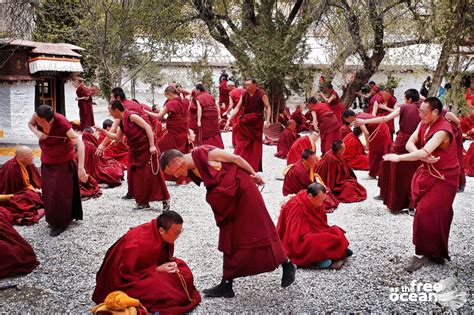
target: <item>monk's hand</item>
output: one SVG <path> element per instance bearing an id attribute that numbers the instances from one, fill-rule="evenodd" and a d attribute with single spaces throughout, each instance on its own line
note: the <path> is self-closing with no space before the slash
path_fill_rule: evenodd
<path id="1" fill-rule="evenodd" d="M 40 131 L 36 131 L 35 134 L 38 138 L 40 140 L 45 140 L 47 137 L 48 136 L 44 133 Z"/>
<path id="2" fill-rule="evenodd" d="M 226 131 L 230 130 L 229 123 L 230 125 L 230 120 L 227 120 L 226 124 L 225 125 L 224 130 Z"/>
<path id="3" fill-rule="evenodd" d="M 79 167 L 78 170 L 78 176 L 80 181 L 84 183 L 87 182 L 88 175 L 87 175 L 85 170 L 84 167 Z"/>
<path id="4" fill-rule="evenodd" d="M 264 128 L 268 128 L 270 125 L 270 123 L 267 119 L 264 124 Z"/>
<path id="5" fill-rule="evenodd" d="M 176 273 L 178 270 L 176 262 L 167 262 L 157 267 L 156 270 L 157 272 L 172 273 Z"/>
<path id="6" fill-rule="evenodd" d="M 400 159 L 399 155 L 395 154 L 387 154 L 383 156 L 383 159 L 386 161 L 396 162 L 400 162 Z"/>
<path id="7" fill-rule="evenodd" d="M 264 180 L 261 177 L 258 173 L 253 174 L 255 175 L 250 175 L 254 180 L 256 184 L 260 186 L 265 184 Z"/>
<path id="8" fill-rule="evenodd" d="M 150 146 L 149 150 L 151 154 L 156 154 L 157 153 L 157 149 L 156 146 Z"/>
<path id="9" fill-rule="evenodd" d="M 361 127 L 360 126 L 365 124 L 363 119 L 357 119 L 354 121 L 354 125 L 357 127 Z"/>
<path id="10" fill-rule="evenodd" d="M 99 145 L 96 150 L 95 154 L 98 156 L 103 156 L 104 151 L 104 147 L 101 145 Z"/>
<path id="11" fill-rule="evenodd" d="M 424 162 L 431 164 L 437 163 L 440 159 L 440 157 L 436 157 L 432 155 L 429 156 L 429 157 L 422 159 L 420 159 Z"/>
<path id="12" fill-rule="evenodd" d="M 198 127 L 201 127 L 201 121 L 198 121 L 197 124 Z"/>

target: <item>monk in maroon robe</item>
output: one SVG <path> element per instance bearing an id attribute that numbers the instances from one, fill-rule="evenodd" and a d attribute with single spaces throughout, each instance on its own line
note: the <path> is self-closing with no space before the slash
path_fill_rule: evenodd
<path id="1" fill-rule="evenodd" d="M 242 87 L 237 87 L 233 81 L 228 81 L 227 86 L 228 84 L 229 92 L 229 107 L 227 111 L 226 115 L 228 118 L 233 108 L 236 107 L 245 91 Z M 241 107 L 240 111 L 235 114 L 233 120 L 231 121 L 232 129 L 232 144 L 235 148 L 235 134 L 234 129 L 238 123 L 239 118 L 241 114 L 242 109 Z"/>
<path id="2" fill-rule="evenodd" d="M 12 224 L 13 223 L 13 219 L 9 211 L 1 207 L 0 208 L 0 279 L 11 277 L 22 274 L 27 274 L 34 270 L 39 264 L 32 247 L 15 229 Z"/>
<path id="3" fill-rule="evenodd" d="M 99 91 L 95 88 L 90 88 L 86 86 L 83 82 L 82 78 L 78 77 L 74 77 L 72 81 L 73 85 L 76 89 L 76 94 L 77 96 L 75 100 L 78 101 L 79 112 L 80 120 L 80 130 L 83 131 L 87 127 L 93 127 L 95 124 L 94 120 L 92 96 L 93 96 Z"/>
<path id="4" fill-rule="evenodd" d="M 82 220 L 82 206 L 80 198 L 79 185 L 79 180 L 85 183 L 87 176 L 84 166 L 84 144 L 78 136 L 72 129 L 68 120 L 60 114 L 54 113 L 51 107 L 46 105 L 41 105 L 36 110 L 28 124 L 31 131 L 38 137 L 41 150 L 41 178 L 42 196 L 45 208 L 46 220 L 51 227 L 50 235 L 54 237 L 59 235 L 66 229 L 73 219 Z M 74 160 L 75 151 L 73 143 L 77 146 L 78 156 L 78 164 Z"/>
<path id="5" fill-rule="evenodd" d="M 110 157 L 100 156 L 95 155 L 98 145 L 98 140 L 95 131 L 91 128 L 87 127 L 81 136 L 85 146 L 85 168 L 88 174 L 93 176 L 98 183 L 105 184 L 111 188 L 120 186 L 124 176 L 123 166 Z"/>
<path id="6" fill-rule="evenodd" d="M 206 144 L 208 145 L 212 145 L 219 148 L 224 149 L 224 145 L 222 139 L 219 126 L 220 116 L 220 108 L 216 103 L 214 97 L 210 93 L 206 91 L 204 85 L 198 83 L 195 88 L 196 92 L 196 96 L 195 98 L 198 110 L 197 111 L 197 120 L 198 132 L 197 137 L 198 141 L 198 145 Z"/>
<path id="7" fill-rule="evenodd" d="M 341 126 L 340 130 L 342 139 L 344 139 L 348 134 L 352 133 L 352 130 L 348 123 L 347 124 L 344 120 L 344 124 Z"/>
<path id="8" fill-rule="evenodd" d="M 411 272 L 418 270 L 429 260 L 439 263 L 443 263 L 445 259 L 450 260 L 448 249 L 448 242 L 450 229 L 453 216 L 453 204 L 458 188 L 460 170 L 457 155 L 457 144 L 450 123 L 441 115 L 443 107 L 441 101 L 434 97 L 429 97 L 421 103 L 420 110 L 421 122 L 408 141 L 406 147 L 408 153 L 400 155 L 394 154 L 388 154 L 383 158 L 393 162 L 422 160 L 423 164 L 417 170 L 412 181 L 412 200 L 415 204 L 416 210 L 413 225 L 413 242 L 415 246 L 415 254 L 405 268 L 406 271 Z"/>
<path id="9" fill-rule="evenodd" d="M 286 126 L 288 121 L 291 119 L 291 116 L 288 116 L 285 108 L 280 108 L 279 110 L 278 121 L 281 125 Z"/>
<path id="10" fill-rule="evenodd" d="M 331 149 L 331 146 L 334 141 L 342 139 L 340 128 L 341 124 L 335 114 L 334 114 L 326 103 L 317 102 L 316 98 L 312 97 L 307 100 L 307 105 L 311 113 L 312 119 L 312 124 L 315 130 L 319 130 L 321 142 L 321 150 L 322 154 L 323 154 Z"/>
<path id="11" fill-rule="evenodd" d="M 287 155 L 293 144 L 299 137 L 299 135 L 296 131 L 297 126 L 295 121 L 293 120 L 289 120 L 287 124 L 287 126 L 281 134 L 277 144 L 277 152 L 273 155 L 278 158 L 285 159 L 287 158 Z"/>
<path id="12" fill-rule="evenodd" d="M 121 164 L 124 169 L 126 169 L 128 164 L 128 152 L 129 150 L 125 136 L 120 142 L 114 141 L 110 141 L 108 146 L 103 150 L 103 156 L 112 158 Z M 102 129 L 107 130 L 105 131 L 110 131 L 113 125 L 113 121 L 110 119 L 106 119 L 103 123 Z M 106 135 L 99 131 L 99 136 L 98 141 L 99 147 L 102 142 L 107 139 Z"/>
<path id="13" fill-rule="evenodd" d="M 388 126 L 383 122 L 377 125 L 372 124 L 364 125 L 360 127 L 364 134 L 368 148 L 369 154 L 369 179 L 375 179 L 379 175 L 380 165 L 383 159 L 383 155 L 389 152 L 392 142 L 392 138 Z M 355 122 L 356 118 L 361 119 L 367 119 L 376 118 L 373 115 L 365 113 L 360 113 L 356 115 L 352 110 L 346 110 L 343 115 L 344 120 L 349 123 Z"/>
<path id="14" fill-rule="evenodd" d="M 242 109 L 238 124 L 235 128 L 235 143 L 234 154 L 239 155 L 249 163 L 255 171 L 260 172 L 263 170 L 262 162 L 263 146 L 263 128 L 267 128 L 270 124 L 271 108 L 267 96 L 264 91 L 257 87 L 255 79 L 249 79 L 245 81 L 246 89 L 239 102 L 230 115 L 229 121 Z M 229 130 L 229 122 L 227 122 L 225 130 Z M 264 123 L 264 117 L 263 113 L 264 109 L 266 113 Z"/>
<path id="15" fill-rule="evenodd" d="M 362 143 L 359 137 L 362 133 L 362 130 L 356 126 L 353 131 L 344 137 L 343 141 L 345 148 L 344 155 L 343 153 L 343 158 L 347 161 L 349 165 L 352 169 L 361 170 L 368 170 L 369 168 L 368 156 Z"/>
<path id="16" fill-rule="evenodd" d="M 297 131 L 299 132 L 308 130 L 308 123 L 307 125 L 305 114 L 304 116 L 303 111 L 304 105 L 298 105 L 295 110 L 291 115 L 291 119 L 295 121 L 297 125 Z"/>
<path id="17" fill-rule="evenodd" d="M 87 182 L 80 182 L 80 191 L 81 201 L 85 201 L 92 198 L 97 198 L 101 196 L 102 195 L 102 191 L 98 183 L 94 178 L 93 176 L 89 175 L 86 181 Z"/>
<path id="18" fill-rule="evenodd" d="M 389 161 L 381 161 L 378 184 L 380 188 L 380 194 L 376 199 L 382 200 L 389 210 L 395 214 L 405 209 L 414 207 L 410 204 L 411 190 L 411 184 L 413 176 L 420 165 L 420 161 L 405 161 L 398 163 L 393 163 Z M 415 89 L 410 89 L 405 92 L 405 103 L 403 104 L 388 115 L 365 120 L 359 119 L 356 122 L 357 125 L 366 124 L 376 124 L 391 121 L 399 116 L 399 130 L 390 150 L 391 153 L 402 154 L 409 153 L 406 149 L 406 143 L 417 127 L 421 120 L 419 114 L 420 101 L 419 100 L 419 92 Z"/>
<path id="19" fill-rule="evenodd" d="M 332 83 L 328 82 L 322 82 L 320 85 L 320 90 L 321 90 L 318 94 L 319 98 L 325 103 L 329 106 L 330 110 L 334 113 L 337 119 L 338 124 L 342 126 L 342 114 L 346 108 L 344 104 L 340 100 L 337 92 L 333 88 Z"/>
<path id="20" fill-rule="evenodd" d="M 469 118 L 470 113 L 466 114 L 465 114 L 460 117 L 460 124 L 464 139 L 473 139 L 474 137 L 474 125 Z"/>
<path id="21" fill-rule="evenodd" d="M 365 112 L 374 116 L 386 116 L 395 110 L 394 106 L 395 107 L 397 100 L 393 95 L 393 90 L 390 88 L 386 88 L 372 97 L 367 109 Z M 389 128 L 391 134 L 393 135 L 395 132 L 394 122 L 393 119 L 387 119 L 386 123 Z"/>
<path id="22" fill-rule="evenodd" d="M 175 176 L 183 176 L 187 174 L 198 185 L 203 182 L 207 190 L 206 199 L 212 209 L 219 231 L 219 250 L 223 252 L 223 277 L 221 283 L 215 287 L 202 291 L 206 296 L 215 297 L 234 297 L 232 286 L 233 279 L 272 271 L 281 264 L 283 268 L 282 287 L 287 287 L 294 281 L 296 269 L 294 265 L 288 260 L 279 240 L 276 231 L 257 186 L 263 184 L 263 180 L 245 160 L 241 157 L 211 146 L 204 145 L 185 155 L 176 150 L 168 151 L 162 154 L 160 163 L 165 172 Z"/>
<path id="23" fill-rule="evenodd" d="M 293 164 L 288 166 L 284 172 L 283 197 L 292 194 L 296 194 L 302 190 L 306 189 L 308 185 L 317 182 L 324 185 L 323 179 L 314 171 L 318 161 L 315 152 L 309 149 L 305 149 L 302 154 L 302 159 Z M 334 211 L 338 207 L 339 203 L 338 199 L 334 196 L 330 190 L 326 189 L 327 196 L 323 203 L 324 210 L 329 213 Z"/>
<path id="24" fill-rule="evenodd" d="M 6 208 L 12 216 L 15 224 L 26 225 L 37 223 L 44 213 L 44 205 L 39 190 L 41 187 L 41 179 L 38 170 L 34 164 L 33 158 L 33 154 L 30 148 L 23 146 L 16 148 L 15 156 L 6 162 L 0 169 L 0 195 L 9 195 L 4 200 L 0 200 L 0 207 Z"/>
<path id="25" fill-rule="evenodd" d="M 352 255 L 352 251 L 348 249 L 349 243 L 345 235 L 345 231 L 337 226 L 329 226 L 323 204 L 326 197 L 326 190 L 324 186 L 318 183 L 312 183 L 306 189 L 302 190 L 283 205 L 278 219 L 277 230 L 283 246 L 288 256 L 297 266 L 302 267 L 321 269 L 327 268 L 340 269 L 348 256 Z"/>
<path id="26" fill-rule="evenodd" d="M 317 166 L 316 171 L 322 178 L 326 187 L 330 189 L 338 200 L 343 203 L 349 203 L 362 201 L 367 198 L 367 194 L 366 190 L 362 185 L 358 183 L 357 178 L 352 169 L 343 157 L 345 147 L 341 140 L 336 140 L 332 146 L 332 150 L 326 153 L 319 162 Z"/>
<path id="27" fill-rule="evenodd" d="M 306 148 L 316 152 L 316 142 L 319 138 L 319 133 L 314 131 L 309 134 L 301 137 L 296 140 L 291 147 L 288 153 L 287 158 L 287 165 L 293 164 L 300 160 L 303 152 Z"/>
<path id="28" fill-rule="evenodd" d="M 179 214 L 173 211 L 166 211 L 157 218 L 148 223 L 143 224 L 131 229 L 114 244 L 110 247 L 96 276 L 96 286 L 92 299 L 97 304 L 103 302 L 108 294 L 115 291 L 122 291 L 131 297 L 138 299 L 148 312 L 164 314 L 183 314 L 189 312 L 201 302 L 201 296 L 195 287 L 192 272 L 184 261 L 174 257 L 174 243 L 183 230 L 183 219 Z"/>
<path id="29" fill-rule="evenodd" d="M 114 101 L 109 106 L 109 113 L 116 119 L 122 119 L 117 134 L 102 130 L 108 137 L 114 140 L 120 140 L 124 134 L 127 136 L 130 150 L 130 166 L 128 170 L 128 175 L 133 177 L 131 182 L 133 183 L 133 195 L 137 203 L 136 209 L 144 209 L 150 207 L 149 202 L 154 201 L 163 201 L 163 209 L 168 210 L 170 197 L 165 182 L 163 172 L 157 164 L 159 153 L 155 145 L 155 136 L 151 127 L 143 117 L 147 116 L 143 113 L 137 112 L 127 109 L 126 110 L 120 101 Z"/>

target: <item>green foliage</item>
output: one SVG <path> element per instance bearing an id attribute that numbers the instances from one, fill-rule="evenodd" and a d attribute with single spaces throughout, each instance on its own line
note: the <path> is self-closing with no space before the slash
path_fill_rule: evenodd
<path id="1" fill-rule="evenodd" d="M 219 95 L 218 94 L 213 79 L 213 73 L 212 69 L 209 65 L 208 61 L 206 57 L 205 57 L 191 65 L 191 69 L 188 72 L 192 78 L 194 84 L 198 82 L 202 82 L 205 87 L 209 92 L 215 96 Z"/>

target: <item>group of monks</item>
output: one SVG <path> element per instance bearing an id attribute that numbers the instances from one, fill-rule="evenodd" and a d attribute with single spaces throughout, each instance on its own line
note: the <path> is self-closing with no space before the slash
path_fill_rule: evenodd
<path id="1" fill-rule="evenodd" d="M 379 90 L 371 95 L 366 113 L 357 113 L 344 107 L 330 82 L 322 82 L 320 92 L 306 101 L 306 116 L 301 105 L 291 116 L 281 110 L 278 122 L 286 125 L 277 144 L 276 157 L 287 160 L 282 192 L 286 198 L 275 227 L 258 187 L 265 184 L 260 174 L 263 170 L 263 136 L 272 116 L 268 97 L 253 78 L 246 80 L 244 89 L 223 78 L 220 84 L 228 93 L 216 101 L 200 82 L 191 93 L 174 84 L 164 90 L 166 101 L 161 109 L 151 108 L 134 100 L 128 100 L 121 88 L 112 88 L 108 109 L 113 120 L 105 120 L 101 128 L 81 123 L 81 136 L 76 133 L 66 118 L 45 105 L 38 106 L 29 123 L 30 130 L 38 137 L 41 150 L 41 176 L 34 165 L 31 149 L 19 147 L 15 155 L 0 171 L 0 224 L 6 226 L 0 242 L 1 254 L 15 263 L 0 263 L 0 278 L 30 272 L 39 264 L 32 248 L 13 228 L 12 224 L 33 224 L 45 213 L 53 237 L 61 234 L 73 220 L 82 220 L 82 200 L 89 187 L 100 185 L 115 187 L 121 184 L 126 170 L 128 191 L 123 199 L 136 199 L 136 209 L 147 209 L 154 200 L 163 202 L 163 212 L 158 218 L 131 229 L 109 249 L 97 274 L 93 300 L 105 308 L 113 298 L 128 296 L 127 300 L 141 312 L 183 313 L 191 310 L 201 302 L 201 296 L 194 284 L 192 272 L 185 262 L 173 256 L 175 242 L 182 232 L 184 220 L 178 212 L 170 210 L 170 196 L 165 180 L 186 184 L 191 181 L 206 188 L 206 198 L 219 230 L 218 250 L 223 253 L 222 277 L 218 285 L 201 291 L 207 297 L 235 297 L 233 279 L 272 271 L 282 266 L 281 287 L 289 287 L 295 280 L 297 267 L 315 269 L 340 269 L 353 252 L 342 228 L 328 224 L 327 213 L 333 212 L 340 203 L 360 202 L 367 198 L 367 191 L 358 181 L 353 169 L 367 170 L 370 178 L 378 178 L 379 198 L 394 214 L 406 209 L 416 209 L 413 227 L 415 253 L 405 268 L 409 273 L 418 270 L 429 260 L 439 264 L 449 259 L 448 239 L 453 213 L 452 205 L 457 191 L 464 189 L 462 139 L 459 119 L 445 109 L 437 98 L 420 99 L 418 91 L 410 89 L 405 92 L 405 103 L 395 108 L 396 101 L 390 89 Z M 220 129 L 232 130 L 233 153 L 225 152 Z M 395 117 L 400 117 L 396 140 L 392 141 Z M 86 91 L 79 102 L 89 101 L 94 91 Z M 318 139 L 322 156 L 316 156 Z"/>

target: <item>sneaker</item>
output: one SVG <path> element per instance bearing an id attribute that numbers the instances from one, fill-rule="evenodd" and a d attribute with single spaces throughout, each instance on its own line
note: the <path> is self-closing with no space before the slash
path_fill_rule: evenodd
<path id="1" fill-rule="evenodd" d="M 428 259 L 432 262 L 436 264 L 440 264 L 440 265 L 445 263 L 445 259 L 441 257 L 429 257 Z"/>
<path id="2" fill-rule="evenodd" d="M 462 185 L 461 185 L 458 190 L 457 192 L 459 193 L 463 193 L 465 189 L 466 184 Z"/>
<path id="3" fill-rule="evenodd" d="M 283 271 L 281 285 L 284 289 L 285 288 L 289 286 L 295 281 L 296 267 L 292 262 L 288 260 L 288 261 L 282 264 Z"/>
<path id="4" fill-rule="evenodd" d="M 146 204 L 137 204 L 136 207 L 133 208 L 133 210 L 139 210 L 146 209 L 150 208 L 150 207 L 149 203 L 144 203 Z"/>
<path id="5" fill-rule="evenodd" d="M 404 270 L 410 273 L 420 269 L 428 260 L 429 259 L 425 256 L 424 256 L 421 258 L 415 257 L 417 256 L 412 256 L 409 262 L 404 268 Z"/>
<path id="6" fill-rule="evenodd" d="M 353 255 L 353 251 L 352 250 L 348 248 L 346 251 L 346 257 L 351 257 Z"/>
<path id="7" fill-rule="evenodd" d="M 211 288 L 202 290 L 203 294 L 207 297 L 217 297 L 232 298 L 236 295 L 235 294 L 232 287 L 233 280 L 225 280 L 223 279 L 220 284 Z"/>

